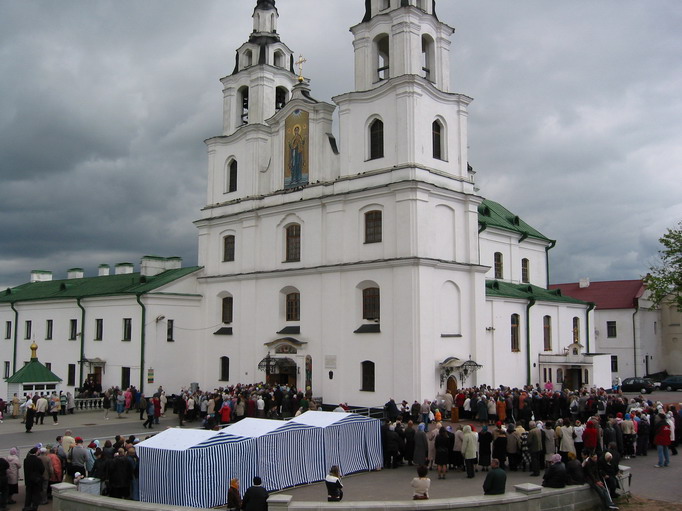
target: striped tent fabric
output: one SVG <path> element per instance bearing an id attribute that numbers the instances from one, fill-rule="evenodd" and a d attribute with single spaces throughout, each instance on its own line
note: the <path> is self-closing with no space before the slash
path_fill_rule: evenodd
<path id="1" fill-rule="evenodd" d="M 184 506 L 208 508 L 226 504 L 230 478 L 237 477 L 244 482 L 249 482 L 257 472 L 257 448 L 255 439 L 239 437 L 211 431 L 171 428 L 137 445 L 137 451 L 140 458 L 140 501 L 146 502 Z M 242 494 L 249 485 L 243 483 L 241 488 Z"/>
<path id="2" fill-rule="evenodd" d="M 323 429 L 289 421 L 274 431 L 263 436 L 258 439 L 259 457 L 259 466 L 263 479 L 264 486 L 270 491 L 306 484 L 322 480 L 326 475 L 326 468 L 324 456 L 324 446 Z M 273 457 L 262 453 L 276 453 Z"/>
<path id="3" fill-rule="evenodd" d="M 309 425 L 313 425 L 324 429 L 324 442 L 325 464 L 327 469 L 333 465 L 339 465 L 342 474 L 346 475 L 362 471 L 373 470 L 382 466 L 383 461 L 380 425 L 378 420 L 355 414 L 343 414 L 335 412 L 329 412 L 309 411 L 290 421 Z"/>
<path id="4" fill-rule="evenodd" d="M 379 421 L 355 414 L 309 411 L 287 422 L 252 418 L 246 418 L 218 432 L 195 429 L 170 428 L 138 444 L 140 495 L 141 502 L 204 508 L 223 506 L 226 502 L 230 478 L 240 478 L 242 495 L 256 475 L 260 476 L 266 489 L 273 491 L 323 480 L 330 466 L 339 465 L 343 474 L 372 470 L 382 465 L 382 451 Z"/>

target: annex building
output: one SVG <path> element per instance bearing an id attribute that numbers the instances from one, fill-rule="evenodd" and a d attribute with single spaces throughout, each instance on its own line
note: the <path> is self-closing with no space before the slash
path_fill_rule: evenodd
<path id="1" fill-rule="evenodd" d="M 70 390 L 91 373 L 104 387 L 133 384 L 144 390 L 162 385 L 171 392 L 196 380 L 202 388 L 268 380 L 311 390 L 325 402 L 366 406 L 380 404 L 390 397 L 409 400 L 431 398 L 444 389 L 479 384 L 521 386 L 560 378 L 570 386 L 611 384 L 610 356 L 594 354 L 592 304 L 549 290 L 548 253 L 555 243 L 497 202 L 478 195 L 467 149 L 469 96 L 451 91 L 449 57 L 453 29 L 438 18 L 433 0 L 367 0 L 362 20 L 352 28 L 356 86 L 328 103 L 316 100 L 310 82 L 302 76 L 296 55 L 278 36 L 279 13 L 274 0 L 258 0 L 253 15 L 253 30 L 238 51 L 233 72 L 223 78 L 223 131 L 208 140 L 208 191 L 198 221 L 198 267 L 183 268 L 178 258 L 144 257 L 138 271 L 129 263 L 101 268 L 99 276 L 86 277 L 80 269 L 70 270 L 68 279 L 54 280 L 49 272 L 34 272 L 31 281 L 0 295 L 1 344 L 6 379 L 23 366 L 33 340 L 40 346 L 40 358 Z M 338 141 L 332 122 L 338 112 Z"/>

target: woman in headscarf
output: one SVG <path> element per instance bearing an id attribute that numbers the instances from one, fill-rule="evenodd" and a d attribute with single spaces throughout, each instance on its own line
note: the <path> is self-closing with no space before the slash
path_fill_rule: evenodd
<path id="1" fill-rule="evenodd" d="M 6 458 L 9 464 L 9 469 L 7 470 L 8 490 L 8 498 L 7 503 L 12 504 L 16 503 L 11 496 L 18 494 L 19 488 L 18 489 L 19 471 L 22 465 L 19 455 L 19 451 L 17 447 L 10 448 L 9 454 Z"/>
<path id="2" fill-rule="evenodd" d="M 422 465 L 426 465 L 426 462 L 428 450 L 428 443 L 425 431 L 426 427 L 424 423 L 420 423 L 415 433 L 415 443 L 413 459 L 414 464 L 418 466 Z"/>
<path id="3" fill-rule="evenodd" d="M 437 466 L 438 476 L 439 479 L 445 479 L 449 457 L 449 439 L 446 428 L 441 426 L 436 437 L 434 442 L 435 446 L 435 465 Z"/>
<path id="4" fill-rule="evenodd" d="M 228 491 L 227 511 L 239 511 L 241 508 L 241 498 L 239 490 L 239 478 L 232 478 L 230 481 L 230 487 Z"/>
<path id="5" fill-rule="evenodd" d="M 435 465 L 435 457 L 436 451 L 435 440 L 442 425 L 441 423 L 436 423 L 433 429 L 427 432 L 428 450 L 428 461 L 427 468 L 433 469 Z"/>
<path id="6" fill-rule="evenodd" d="M 478 435 L 478 462 L 481 467 L 483 472 L 487 472 L 491 463 L 491 456 L 493 436 L 491 432 L 488 431 L 487 425 L 484 425 L 481 431 Z"/>

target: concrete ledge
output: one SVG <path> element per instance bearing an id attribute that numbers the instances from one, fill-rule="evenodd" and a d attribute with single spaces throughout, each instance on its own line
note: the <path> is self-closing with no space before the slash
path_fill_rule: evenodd
<path id="1" fill-rule="evenodd" d="M 526 493 L 521 491 L 509 492 L 502 495 L 488 496 L 460 497 L 448 499 L 435 499 L 423 501 L 409 501 L 319 502 L 294 502 L 291 495 L 281 494 L 272 495 L 269 500 L 269 509 L 296 511 L 352 511 L 367 510 L 400 511 L 416 510 L 423 511 L 444 511 L 449 510 L 472 511 L 556 511 L 591 511 L 601 509 L 601 504 L 596 493 L 585 484 L 584 486 L 571 486 L 561 489 L 540 488 L 539 493 L 533 488 L 526 488 L 533 493 Z M 60 511 L 198 511 L 202 508 L 163 505 L 115 499 L 78 492 L 75 486 L 64 482 L 53 486 L 53 510 Z M 530 484 L 516 486 L 537 487 L 537 485 Z"/>
<path id="2" fill-rule="evenodd" d="M 540 493 L 544 487 L 530 483 L 523 483 L 514 486 L 515 490 L 518 492 L 529 495 L 530 494 Z"/>

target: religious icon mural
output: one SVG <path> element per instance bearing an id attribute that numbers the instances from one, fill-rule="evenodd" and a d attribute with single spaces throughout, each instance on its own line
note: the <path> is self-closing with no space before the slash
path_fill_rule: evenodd
<path id="1" fill-rule="evenodd" d="M 285 123 L 285 151 L 284 188 L 292 188 L 308 184 L 309 164 L 309 115 L 307 111 L 297 109 L 290 114 Z"/>

